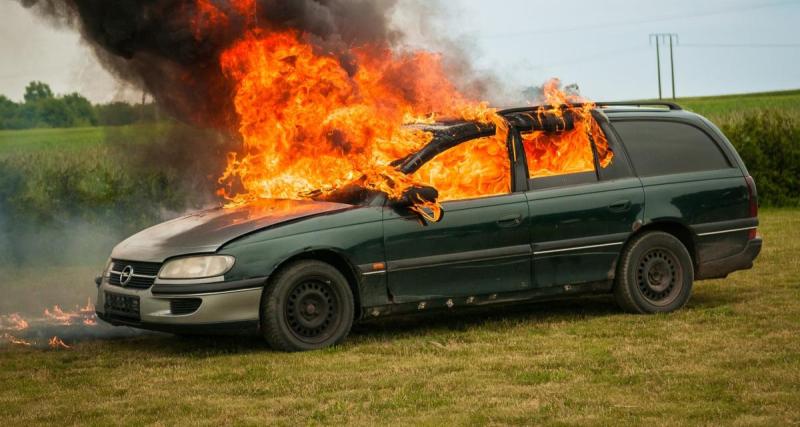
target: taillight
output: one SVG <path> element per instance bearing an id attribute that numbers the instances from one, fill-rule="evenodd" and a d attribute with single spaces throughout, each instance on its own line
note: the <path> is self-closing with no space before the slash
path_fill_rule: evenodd
<path id="1" fill-rule="evenodd" d="M 753 218 L 758 217 L 758 203 L 757 190 L 755 182 L 752 176 L 745 177 L 747 185 L 749 197 L 749 216 Z M 748 238 L 751 240 L 757 238 L 757 229 L 753 229 L 749 231 Z"/>

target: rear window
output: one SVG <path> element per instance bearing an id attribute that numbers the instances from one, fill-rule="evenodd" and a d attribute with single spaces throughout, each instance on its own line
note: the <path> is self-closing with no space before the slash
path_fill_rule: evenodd
<path id="1" fill-rule="evenodd" d="M 712 170 L 725 169 L 731 166 L 716 142 L 709 137 L 705 132 L 696 127 L 684 123 L 660 121 L 625 121 L 613 123 L 614 127 L 621 138 L 639 176 L 656 176 Z"/>

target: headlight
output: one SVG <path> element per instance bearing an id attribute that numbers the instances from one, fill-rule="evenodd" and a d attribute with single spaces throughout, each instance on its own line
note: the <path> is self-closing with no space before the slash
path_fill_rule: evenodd
<path id="1" fill-rule="evenodd" d="M 211 256 L 196 256 L 180 258 L 169 261 L 163 266 L 159 272 L 158 277 L 164 279 L 195 279 L 219 276 L 229 271 L 235 261 L 235 257 L 224 255 L 215 255 Z"/>

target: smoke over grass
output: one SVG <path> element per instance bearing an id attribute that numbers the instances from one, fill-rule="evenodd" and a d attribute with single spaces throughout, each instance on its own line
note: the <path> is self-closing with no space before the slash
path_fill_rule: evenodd
<path id="1" fill-rule="evenodd" d="M 13 151 L 0 151 L 0 294 L 0 313 L 39 313 L 46 307 L 58 304 L 68 307 L 85 303 L 88 296 L 94 296 L 94 277 L 98 275 L 113 246 L 136 231 L 185 212 L 219 204 L 214 194 L 222 165 L 218 160 L 237 143 L 229 134 L 199 129 L 175 123 L 157 125 L 105 128 L 99 142 L 60 149 L 51 147 L 26 150 L 18 143 Z M 32 130 L 25 133 L 53 132 Z M 20 138 L 18 131 L 10 137 Z"/>

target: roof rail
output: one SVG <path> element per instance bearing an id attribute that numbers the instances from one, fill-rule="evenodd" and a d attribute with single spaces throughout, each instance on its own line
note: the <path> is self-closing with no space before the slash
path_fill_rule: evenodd
<path id="1" fill-rule="evenodd" d="M 593 104 L 599 108 L 606 107 L 652 107 L 656 106 L 661 107 L 666 107 L 672 111 L 683 111 L 682 107 L 675 103 L 669 102 L 599 102 Z M 570 108 L 580 108 L 584 106 L 584 103 L 575 103 L 573 104 L 565 104 L 557 107 L 549 104 L 527 106 L 527 107 L 512 108 L 499 111 L 498 114 L 503 115 L 518 113 L 531 112 L 542 110 L 552 110 L 557 108 L 561 108 L 565 109 Z"/>
<path id="2" fill-rule="evenodd" d="M 660 102 L 602 102 L 595 104 L 599 107 L 655 107 L 667 107 L 669 110 L 678 111 L 684 110 L 681 106 L 675 103 L 671 102 L 664 102 L 658 101 Z"/>

